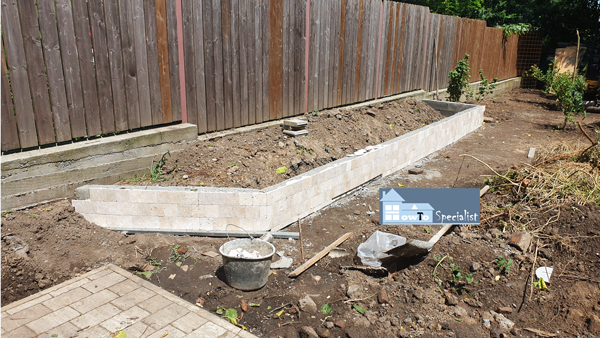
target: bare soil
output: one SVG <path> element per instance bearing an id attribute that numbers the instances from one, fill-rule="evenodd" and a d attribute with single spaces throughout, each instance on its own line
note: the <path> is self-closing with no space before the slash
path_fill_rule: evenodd
<path id="1" fill-rule="evenodd" d="M 382 103 L 358 108 L 343 108 L 305 114 L 302 118 L 308 121 L 308 135 L 294 138 L 284 134 L 281 126 L 274 126 L 260 130 L 196 143 L 171 157 L 165 156 L 166 163 L 159 178 L 152 180 L 150 175 L 130 180 L 123 180 L 118 184 L 174 186 L 206 186 L 256 188 L 265 188 L 343 157 L 367 146 L 379 144 L 442 119 L 442 115 L 424 103 L 411 100 Z M 288 168 L 284 174 L 277 174 L 276 170 L 282 167 Z"/>
<path id="2" fill-rule="evenodd" d="M 286 276 L 293 268 L 275 271 L 264 288 L 253 293 L 234 290 L 224 282 L 221 258 L 202 255 L 210 251 L 216 252 L 227 239 L 181 237 L 150 234 L 129 236 L 109 231 L 88 222 L 75 212 L 68 201 L 61 201 L 7 214 L 2 218 L 2 306 L 104 264 L 111 263 L 127 268 L 144 265 L 146 254 L 160 264 L 151 277 L 151 282 L 209 310 L 234 307 L 242 317 L 238 322 L 260 337 L 297 337 L 302 326 L 311 326 L 323 336 L 328 329 L 330 337 L 498 337 L 502 335 L 526 337 L 543 336 L 525 329 L 535 329 L 561 337 L 595 337 L 600 335 L 600 211 L 597 205 L 563 205 L 557 222 L 535 235 L 529 248 L 523 251 L 508 244 L 508 239 L 518 230 L 494 220 L 486 227 L 454 227 L 424 259 L 389 263 L 390 275 L 372 276 L 339 267 L 360 264 L 355 248 L 377 229 L 427 241 L 440 227 L 383 226 L 377 225 L 378 213 L 370 216 L 365 212 L 378 209 L 377 189 L 395 187 L 400 183 L 407 187 L 481 187 L 484 179 L 494 173 L 477 161 L 460 155 L 469 153 L 501 171 L 531 162 L 526 155 L 530 147 L 540 148 L 553 142 L 587 142 L 578 130 L 556 131 L 563 114 L 555 110 L 552 99 L 536 91 L 517 90 L 486 102 L 486 114 L 495 120 L 443 150 L 414 165 L 425 170 L 422 175 L 410 175 L 404 170 L 366 185 L 349 196 L 302 220 L 306 260 L 350 230 L 355 234 L 339 247 L 349 254 L 340 258 L 326 257 L 295 279 Z M 531 267 L 534 260 L 537 266 L 553 266 L 554 270 L 547 292 L 534 287 L 531 294 Z M 330 315 L 297 310 L 298 299 L 310 295 L 317 305 L 330 304 L 332 308 Z M 302 260 L 299 241 L 275 240 L 274 246 L 297 262 Z M 231 156 L 232 150 L 219 145 L 208 157 L 218 158 L 217 164 L 244 160 L 244 155 Z M 510 333 L 492 319 L 489 328 L 483 319 L 490 319 L 490 311 L 504 311 L 504 316 L 516 324 Z M 501 205 L 512 201 L 510 196 L 495 192 L 483 196 L 482 203 Z M 356 302 L 367 311 L 362 315 L 344 300 L 350 285 L 362 300 Z M 582 122 L 589 134 L 600 131 L 600 116 L 592 113 Z M 173 250 L 179 245 L 186 247 L 189 257 L 174 261 Z M 499 255 L 512 260 L 510 272 L 504 272 L 496 261 Z M 292 153 L 279 158 L 271 167 L 289 164 L 292 157 L 302 154 Z M 231 184 L 230 175 L 217 177 L 210 184 Z M 450 262 L 461 268 L 463 278 L 453 278 Z M 242 300 L 261 305 L 244 312 L 240 308 Z M 190 165 L 178 162 L 179 168 L 184 168 L 189 181 L 194 171 Z M 273 134 L 269 147 L 292 140 L 275 141 L 282 136 Z M 390 303 L 382 303 L 381 290 L 386 290 Z M 466 282 L 465 273 L 472 274 L 473 283 Z M 236 136 L 216 142 L 236 142 Z M 322 121 L 338 120 L 322 117 L 328 112 L 320 112 Z M 280 177 L 275 176 L 267 185 L 275 184 Z M 543 217 L 559 215 L 557 209 Z M 275 309 L 287 304 L 282 313 Z M 295 225 L 285 230 L 299 231 Z M 28 255 L 17 249 L 28 248 Z M 441 257 L 445 260 L 435 269 Z M 359 142 L 355 147 L 364 148 Z"/>

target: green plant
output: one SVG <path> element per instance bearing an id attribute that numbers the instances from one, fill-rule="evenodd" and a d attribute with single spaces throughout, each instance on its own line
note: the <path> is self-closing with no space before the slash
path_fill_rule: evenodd
<path id="1" fill-rule="evenodd" d="M 179 249 L 183 247 L 180 245 L 176 245 L 176 246 L 172 248 L 172 253 L 168 260 L 169 263 L 177 262 L 179 260 L 184 261 L 190 256 L 186 253 L 187 251 L 186 249 L 183 254 L 181 254 L 179 253 Z"/>
<path id="2" fill-rule="evenodd" d="M 4 217 L 8 214 L 12 212 L 12 209 L 9 209 L 1 213 L 1 217 Z"/>
<path id="3" fill-rule="evenodd" d="M 469 54 L 466 54 L 464 59 L 460 60 L 455 68 L 449 72 L 449 82 L 447 90 L 448 94 L 449 94 L 448 101 L 455 102 L 459 102 L 461 97 L 468 86 L 470 77 L 469 73 L 470 69 L 468 59 L 469 61 Z"/>
<path id="4" fill-rule="evenodd" d="M 312 116 L 317 116 L 319 112 L 316 108 L 315 110 L 313 110 Z"/>
<path id="5" fill-rule="evenodd" d="M 319 311 L 325 315 L 326 317 L 330 312 L 331 314 L 332 308 L 330 304 L 329 304 L 326 304 L 322 305 Z"/>
<path id="6" fill-rule="evenodd" d="M 232 308 L 227 309 L 223 308 L 219 308 L 214 311 L 218 314 L 221 315 L 225 318 L 232 324 L 242 328 L 242 329 L 246 330 L 246 327 L 236 322 L 240 319 L 237 314 L 237 310 Z"/>
<path id="7" fill-rule="evenodd" d="M 584 118 L 588 115 L 583 102 L 583 95 L 586 87 L 585 78 L 576 70 L 574 74 L 569 72 L 559 73 L 555 68 L 552 62 L 549 69 L 545 73 L 536 65 L 532 66 L 527 75 L 535 78 L 545 84 L 545 93 L 552 93 L 556 95 L 556 101 L 562 110 L 565 117 L 562 127 L 562 130 L 566 128 L 568 122 L 575 123 L 574 115 L 583 114 Z"/>
<path id="8" fill-rule="evenodd" d="M 431 229 L 430 229 L 426 227 L 425 226 L 424 231 L 429 234 L 431 231 Z"/>
<path id="9" fill-rule="evenodd" d="M 541 290 L 548 290 L 547 286 L 543 278 L 539 278 L 539 280 L 533 282 L 533 285 Z"/>
<path id="10" fill-rule="evenodd" d="M 499 255 L 495 261 L 496 264 L 500 272 L 506 274 L 506 275 L 510 274 L 511 267 L 513 262 L 512 259 L 508 260 L 502 255 Z"/>
<path id="11" fill-rule="evenodd" d="M 165 157 L 167 155 L 171 156 L 169 151 L 166 151 L 161 157 L 159 161 L 155 164 L 153 162 L 153 165 L 151 169 L 151 181 L 153 182 L 157 182 L 163 180 L 160 176 L 162 175 L 162 168 L 166 162 Z"/>
<path id="12" fill-rule="evenodd" d="M 469 86 L 465 91 L 465 95 L 468 100 L 472 100 L 479 101 L 483 100 L 489 95 L 493 93 L 497 86 L 498 78 L 494 78 L 490 84 L 489 80 L 483 75 L 483 69 L 480 69 L 479 72 L 480 78 L 480 82 L 477 91 L 473 91 Z"/>

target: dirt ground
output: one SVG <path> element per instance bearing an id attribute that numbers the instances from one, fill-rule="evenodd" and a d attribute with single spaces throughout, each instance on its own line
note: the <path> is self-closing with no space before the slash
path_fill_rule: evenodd
<path id="1" fill-rule="evenodd" d="M 149 175 L 131 180 L 123 180 L 118 184 L 174 186 L 209 186 L 255 188 L 265 188 L 343 157 L 365 147 L 378 144 L 442 119 L 442 115 L 424 103 L 411 100 L 390 102 L 352 109 L 344 108 L 304 114 L 304 118 L 308 121 L 308 136 L 295 138 L 283 134 L 281 126 L 273 126 L 262 130 L 205 141 L 200 141 L 171 157 L 166 155 L 161 177 L 153 180 Z M 288 169 L 282 174 L 277 174 L 277 169 L 283 167 Z"/>
<path id="2" fill-rule="evenodd" d="M 484 226 L 454 227 L 422 260 L 388 262 L 389 274 L 380 276 L 339 268 L 361 264 L 355 248 L 377 230 L 426 241 L 441 227 L 377 226 L 378 214 L 369 216 L 366 211 L 378 209 L 378 189 L 396 187 L 398 183 L 408 187 L 482 187 L 483 181 L 494 173 L 482 164 L 461 154 L 470 154 L 502 172 L 514 166 L 531 163 L 526 154 L 531 147 L 539 149 L 554 142 L 587 142 L 578 130 L 557 131 L 563 114 L 555 109 L 552 99 L 537 91 L 517 90 L 485 102 L 487 115 L 495 120 L 454 144 L 415 164 L 425 172 L 420 175 L 411 175 L 405 170 L 372 182 L 326 208 L 302 220 L 305 254 L 308 259 L 346 232 L 352 231 L 354 235 L 339 247 L 349 255 L 336 258 L 327 256 L 294 280 L 286 276 L 302 259 L 299 241 L 280 239 L 274 241 L 275 247 L 297 262 L 291 269 L 275 270 L 264 288 L 251 293 L 234 290 L 224 282 L 221 258 L 204 254 L 218 249 L 227 239 L 181 237 L 150 234 L 128 236 L 106 230 L 88 222 L 75 212 L 67 200 L 2 215 L 2 306 L 52 286 L 87 270 L 108 263 L 130 268 L 148 263 L 146 256 L 157 265 L 150 279 L 155 284 L 207 310 L 236 308 L 240 317 L 239 323 L 260 337 L 298 337 L 302 327 L 310 326 L 322 337 L 503 337 L 600 337 L 600 209 L 594 205 L 565 204 L 561 207 L 558 220 L 535 235 L 525 251 L 508 243 L 519 230 L 506 226 L 501 219 L 493 219 Z M 535 260 L 535 266 L 552 266 L 554 271 L 547 291 L 532 287 L 531 266 Z M 297 303 L 308 295 L 318 307 L 328 303 L 332 309 L 327 316 Z M 482 197 L 482 204 L 510 203 L 510 197 L 494 191 Z M 582 122 L 589 134 L 600 131 L 600 115 L 591 114 Z M 187 249 L 186 257 L 178 258 L 174 250 L 180 245 Z M 509 273 L 499 261 L 500 255 L 511 261 Z M 542 222 L 559 213 L 556 209 L 537 220 Z M 503 329 L 506 319 L 515 323 L 513 330 Z M 213 184 L 232 182 L 224 177 L 209 182 Z M 291 160 L 286 157 L 270 166 L 274 168 Z M 217 162 L 225 163 L 231 160 L 223 154 Z M 247 312 L 240 310 L 243 301 L 250 305 Z M 190 181 L 192 171 L 188 169 L 175 175 L 187 174 Z M 353 303 L 365 310 L 364 315 L 358 312 Z M 299 231 L 295 224 L 285 230 Z M 190 164 L 179 163 L 179 167 L 190 168 Z M 348 297 L 359 301 L 345 302 Z M 277 144 L 274 136 L 269 143 Z"/>

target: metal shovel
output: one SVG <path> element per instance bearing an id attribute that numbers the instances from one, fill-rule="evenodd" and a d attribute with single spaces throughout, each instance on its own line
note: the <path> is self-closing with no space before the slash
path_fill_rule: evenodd
<path id="1" fill-rule="evenodd" d="M 384 253 L 391 255 L 395 257 L 412 257 L 421 256 L 427 254 L 437 242 L 454 224 L 448 224 L 441 228 L 429 241 L 424 241 L 413 239 L 407 239 L 406 243 L 399 246 L 392 248 Z"/>

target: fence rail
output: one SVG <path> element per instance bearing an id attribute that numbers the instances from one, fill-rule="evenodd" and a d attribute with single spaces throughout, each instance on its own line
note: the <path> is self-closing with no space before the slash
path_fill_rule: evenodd
<path id="1" fill-rule="evenodd" d="M 466 53 L 471 55 L 471 81 L 479 80 L 478 70 L 483 69 L 486 77 L 504 79 L 516 76 L 518 36 L 505 37 L 500 29 L 486 27 L 486 22 L 429 13 L 429 8 L 404 3 L 373 0 L 45 0 L 2 0 L 2 151 L 63 142 L 78 138 L 119 132 L 180 121 L 197 124 L 199 133 L 232 128 L 418 89 L 431 90 L 447 87 L 447 74 Z"/>

